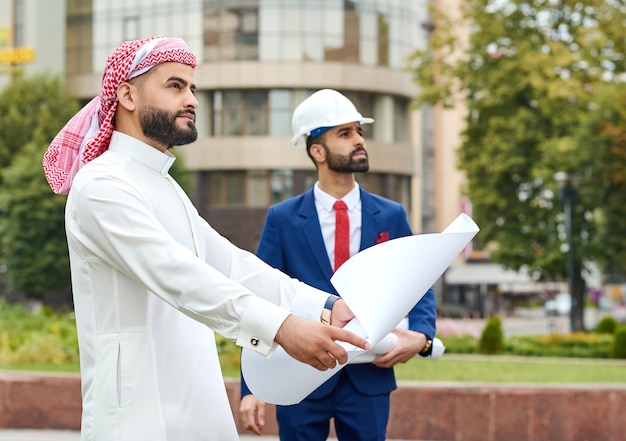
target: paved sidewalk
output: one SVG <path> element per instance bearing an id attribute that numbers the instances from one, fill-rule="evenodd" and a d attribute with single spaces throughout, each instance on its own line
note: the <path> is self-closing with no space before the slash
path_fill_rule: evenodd
<path id="1" fill-rule="evenodd" d="M 80 434 L 76 431 L 50 430 L 12 429 L 2 429 L 0 432 L 0 441 L 80 441 Z M 268 436 L 259 437 L 255 435 L 242 435 L 240 439 L 242 441 L 251 441 L 255 440 L 262 441 L 278 441 L 278 437 Z"/>
<path id="2" fill-rule="evenodd" d="M 80 441 L 80 434 L 76 431 L 50 430 L 14 429 L 0 429 L 0 441 Z M 240 441 L 278 441 L 278 436 L 263 436 L 259 437 L 255 435 L 241 435 Z M 336 438 L 330 438 L 326 441 L 336 441 Z"/>
<path id="3" fill-rule="evenodd" d="M 51 430 L 10 429 L 0 429 L 0 441 L 80 441 L 80 433 L 75 431 Z M 274 436 L 265 436 L 259 437 L 255 435 L 241 435 L 240 441 L 278 441 L 278 437 Z M 334 441 L 332 438 L 327 441 Z"/>
<path id="4" fill-rule="evenodd" d="M 0 441 L 80 441 L 80 433 L 75 431 L 53 430 L 10 429 L 9 429 L 2 429 L 0 432 Z"/>

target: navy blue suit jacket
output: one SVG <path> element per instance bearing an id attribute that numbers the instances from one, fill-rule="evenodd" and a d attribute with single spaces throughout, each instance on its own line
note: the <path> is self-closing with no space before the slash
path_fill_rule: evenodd
<path id="1" fill-rule="evenodd" d="M 257 255 L 270 265 L 312 286 L 330 293 L 338 294 L 330 282 L 333 271 L 325 248 L 314 200 L 314 194 L 312 189 L 302 194 L 275 205 L 269 208 L 259 245 Z M 367 192 L 361 188 L 360 193 L 362 208 L 362 225 L 360 251 L 376 244 L 377 235 L 388 232 L 389 239 L 412 235 L 404 207 L 398 203 Z M 370 363 L 348 365 L 343 368 L 356 389 L 366 395 L 377 395 L 393 391 L 397 387 L 392 368 L 379 368 Z M 430 338 L 434 337 L 436 313 L 435 296 L 433 290 L 429 290 L 409 314 L 409 329 L 421 332 Z M 311 394 L 308 398 L 319 398 L 329 394 L 339 379 L 337 374 Z M 244 381 L 242 381 L 242 396 L 250 393 Z"/>

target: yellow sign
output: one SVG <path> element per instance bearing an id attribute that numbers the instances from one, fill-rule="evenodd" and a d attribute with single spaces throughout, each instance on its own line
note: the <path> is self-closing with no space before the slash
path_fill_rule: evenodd
<path id="1" fill-rule="evenodd" d="M 4 49 L 0 50 L 0 64 L 16 64 L 29 63 L 35 60 L 35 47 L 18 47 L 20 48 Z"/>

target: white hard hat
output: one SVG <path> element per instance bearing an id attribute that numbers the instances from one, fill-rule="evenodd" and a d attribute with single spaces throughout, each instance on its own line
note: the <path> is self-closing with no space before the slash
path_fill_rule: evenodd
<path id="1" fill-rule="evenodd" d="M 294 135 L 292 141 L 296 146 L 305 147 L 307 137 L 310 136 L 312 131 L 324 127 L 333 127 L 352 122 L 358 122 L 362 124 L 375 122 L 372 118 L 363 117 L 357 110 L 353 103 L 345 96 L 335 90 L 327 89 L 322 89 L 312 94 L 299 105 L 294 112 L 292 122 L 292 126 Z"/>

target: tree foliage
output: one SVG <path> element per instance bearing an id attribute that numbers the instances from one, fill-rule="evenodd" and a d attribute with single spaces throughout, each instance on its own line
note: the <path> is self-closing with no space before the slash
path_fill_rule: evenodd
<path id="1" fill-rule="evenodd" d="M 54 195 L 47 183 L 42 170 L 42 157 L 46 147 L 56 134 L 79 108 L 78 104 L 64 88 L 59 78 L 39 75 L 28 78 L 19 78 L 11 82 L 0 94 L 0 184 L 2 188 L 0 195 L 0 262 L 8 268 L 6 276 L 9 287 L 32 297 L 42 297 L 52 291 L 69 289 L 69 267 L 64 226 L 64 209 L 65 197 Z"/>
<path id="2" fill-rule="evenodd" d="M 615 83 L 599 85 L 592 111 L 585 115 L 580 128 L 580 142 L 591 150 L 589 161 L 598 172 L 596 181 L 590 192 L 590 197 L 596 204 L 596 210 L 593 218 L 597 228 L 596 234 L 590 238 L 590 244 L 594 251 L 593 255 L 604 270 L 609 281 L 618 282 L 623 281 L 626 274 L 626 201 L 625 193 L 626 187 L 626 87 L 622 84 Z"/>
<path id="3" fill-rule="evenodd" d="M 0 222 L 0 237 L 3 253 L 3 261 L 7 268 L 7 281 L 10 287 L 31 297 L 43 298 L 46 293 L 65 289 L 69 291 L 69 260 L 64 225 L 64 206 L 66 197 L 53 194 L 41 169 L 41 159 L 48 144 L 27 143 L 21 150 L 20 155 L 15 158 L 11 166 L 3 170 L 3 190 L 0 196 L 0 207 L 5 215 Z"/>
<path id="4" fill-rule="evenodd" d="M 526 265 L 542 278 L 554 280 L 563 276 L 566 268 L 564 251 L 565 233 L 563 207 L 553 175 L 561 170 L 578 178 L 579 201 L 574 207 L 573 228 L 575 232 L 576 268 L 579 275 L 585 259 L 596 261 L 607 267 L 618 263 L 623 273 L 626 254 L 626 193 L 624 189 L 626 114 L 615 100 L 616 96 L 626 96 L 622 79 L 625 71 L 626 40 L 623 34 L 626 12 L 624 0 L 467 0 L 458 19 L 445 14 L 448 10 L 433 10 L 434 31 L 429 49 L 414 53 L 408 62 L 420 91 L 415 103 L 450 106 L 462 101 L 468 110 L 462 143 L 458 150 L 459 166 L 467 175 L 466 193 L 472 201 L 482 241 L 497 245 L 491 255 L 493 260 L 516 269 Z M 606 239 L 615 240 L 608 248 Z M 614 120 L 607 125 L 608 114 Z"/>
<path id="5" fill-rule="evenodd" d="M 0 93 L 0 170 L 7 168 L 15 158 L 19 156 L 22 148 L 30 141 L 40 145 L 48 144 L 63 126 L 78 109 L 78 104 L 63 85 L 60 77 L 41 74 L 30 77 L 18 77 L 8 84 Z"/>

